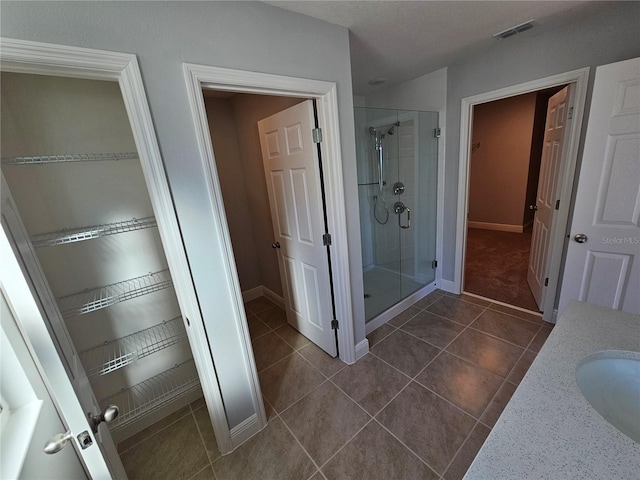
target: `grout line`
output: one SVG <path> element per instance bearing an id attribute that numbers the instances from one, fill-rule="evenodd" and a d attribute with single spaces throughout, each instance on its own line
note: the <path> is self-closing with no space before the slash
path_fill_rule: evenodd
<path id="1" fill-rule="evenodd" d="M 378 420 L 375 418 L 372 420 L 375 422 L 395 439 L 403 446 L 421 462 L 425 465 L 441 479 L 442 477 L 427 461 L 423 459 L 412 449 L 408 446 L 399 438 L 391 431 L 386 427 Z"/>
<path id="2" fill-rule="evenodd" d="M 316 462 L 298 439 L 293 432 L 282 418 L 279 418 L 286 429 L 293 437 L 295 441 L 300 447 L 310 460 L 316 468 L 316 470 L 311 474 L 310 478 L 314 475 L 317 470 L 320 470 L 320 468 Z"/>
<path id="3" fill-rule="evenodd" d="M 209 467 L 213 470 L 213 468 L 211 464 L 208 464 L 208 465 L 204 467 L 200 470 L 195 473 L 195 474 L 188 478 L 188 480 L 190 480 L 194 478 Z M 214 473 L 214 478 L 218 478 L 216 477 L 215 476 L 215 471 Z"/>
<path id="4" fill-rule="evenodd" d="M 370 419 L 358 430 L 335 452 L 322 464 L 319 469 L 322 474 L 322 468 L 324 467 L 336 456 L 361 432 L 372 422 L 375 420 L 370 416 Z M 324 473 L 323 476 L 324 478 Z"/>
<path id="5" fill-rule="evenodd" d="M 208 460 L 211 466 L 213 462 L 210 456 L 208 451 L 207 446 L 202 435 L 200 428 L 196 419 L 193 411 L 191 411 L 191 415 L 192 419 L 194 422 L 199 435 L 200 440 L 203 447 Z"/>
<path id="6" fill-rule="evenodd" d="M 139 445 L 144 442 L 154 437 L 159 433 L 163 431 L 185 417 L 191 413 L 191 408 L 190 404 L 186 405 L 188 412 L 166 425 L 156 432 L 153 433 L 130 446 L 125 450 L 117 452 L 119 456 Z M 145 428 L 149 428 L 156 424 L 154 423 Z M 157 423 L 164 419 L 159 419 Z M 145 430 L 141 430 L 143 431 L 137 433 L 140 433 Z M 172 414 L 166 415 L 168 416 Z M 117 451 L 117 445 L 116 448 Z"/>

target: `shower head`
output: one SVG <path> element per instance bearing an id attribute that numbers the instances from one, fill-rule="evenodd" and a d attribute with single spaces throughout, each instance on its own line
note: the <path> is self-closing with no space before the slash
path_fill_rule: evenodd
<path id="1" fill-rule="evenodd" d="M 369 127 L 369 133 L 374 136 L 376 136 L 376 129 L 373 127 Z"/>
<path id="2" fill-rule="evenodd" d="M 389 129 L 387 132 L 387 134 L 392 135 L 394 134 L 394 131 L 396 127 L 400 126 L 400 122 L 398 121 L 396 121 Z"/>

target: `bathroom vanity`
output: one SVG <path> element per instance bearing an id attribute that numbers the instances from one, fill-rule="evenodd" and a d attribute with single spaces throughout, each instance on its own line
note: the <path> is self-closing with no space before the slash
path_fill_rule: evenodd
<path id="1" fill-rule="evenodd" d="M 467 472 L 465 479 L 537 479 L 546 478 L 579 479 L 624 479 L 637 480 L 640 470 L 640 445 L 608 422 L 586 399 L 576 380 L 576 371 L 591 359 L 605 356 L 637 358 L 637 353 L 619 353 L 610 351 L 640 352 L 640 316 L 625 313 L 578 302 L 572 302 L 566 309 Z M 607 393 L 613 390 L 603 381 L 601 390 Z M 640 379 L 634 379 L 631 383 L 640 384 Z M 639 417 L 631 422 L 640 422 Z M 612 375 L 601 375 L 610 379 Z"/>

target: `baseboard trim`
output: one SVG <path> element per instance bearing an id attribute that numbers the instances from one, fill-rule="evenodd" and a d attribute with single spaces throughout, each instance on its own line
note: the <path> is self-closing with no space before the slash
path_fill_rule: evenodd
<path id="1" fill-rule="evenodd" d="M 242 292 L 243 302 L 247 302 L 254 299 L 264 296 L 282 308 L 284 308 L 284 301 L 283 297 L 275 293 L 266 287 L 261 285 L 253 288 L 249 290 Z"/>
<path id="2" fill-rule="evenodd" d="M 365 339 L 358 343 L 355 347 L 355 356 L 356 362 L 365 356 L 369 351 L 369 344 L 368 339 L 365 338 Z"/>
<path id="3" fill-rule="evenodd" d="M 450 281 L 442 279 L 440 281 L 440 286 L 439 284 L 440 289 L 446 292 L 451 293 L 459 293 L 455 291 L 454 285 L 455 285 L 453 281 Z"/>
<path id="4" fill-rule="evenodd" d="M 502 231 L 514 233 L 523 233 L 525 227 L 522 225 L 516 225 L 495 223 L 483 222 L 472 221 L 468 221 L 467 224 L 468 228 L 483 229 L 487 230 Z"/>
<path id="5" fill-rule="evenodd" d="M 242 292 L 243 302 L 247 302 L 251 300 L 255 299 L 263 295 L 263 288 L 262 286 L 258 286 L 251 289 Z"/>
<path id="6" fill-rule="evenodd" d="M 285 308 L 284 300 L 283 297 L 275 293 L 266 287 L 263 286 L 263 295 L 274 303 L 282 308 Z"/>
<path id="7" fill-rule="evenodd" d="M 252 415 L 238 425 L 230 430 L 230 434 L 232 443 L 234 449 L 238 447 L 261 430 L 257 414 Z"/>

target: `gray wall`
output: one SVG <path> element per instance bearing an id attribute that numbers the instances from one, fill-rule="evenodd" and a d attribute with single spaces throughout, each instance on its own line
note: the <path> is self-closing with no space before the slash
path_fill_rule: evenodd
<path id="1" fill-rule="evenodd" d="M 230 318 L 232 314 L 231 288 L 220 274 L 226 260 L 217 234 L 196 141 L 195 128 L 188 102 L 182 64 L 186 62 L 337 82 L 346 203 L 351 207 L 346 211 L 350 250 L 359 253 L 350 260 L 352 284 L 362 291 L 357 199 L 353 110 L 348 33 L 347 29 L 264 4 L 251 2 L 13 2 L 3 1 L 0 28 L 4 37 L 78 46 L 137 54 L 158 139 L 165 164 L 202 313 L 209 335 L 230 426 L 235 427 L 255 411 L 250 401 L 248 375 L 237 366 L 242 365 L 239 333 Z M 356 343 L 364 337 L 364 319 L 362 296 L 353 306 Z"/>
<path id="2" fill-rule="evenodd" d="M 477 54 L 472 57 L 448 66 L 447 102 L 444 223 L 443 279 L 453 281 L 456 233 L 456 216 L 458 188 L 459 146 L 461 103 L 462 98 L 584 67 L 591 67 L 587 107 L 584 118 L 586 122 L 591 91 L 596 66 L 640 56 L 640 43 L 638 33 L 640 18 L 640 2 L 607 2 L 600 10 L 579 21 L 559 26 L 555 29 L 538 34 L 535 29 L 528 32 L 497 43 L 491 50 Z"/>

